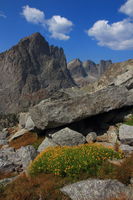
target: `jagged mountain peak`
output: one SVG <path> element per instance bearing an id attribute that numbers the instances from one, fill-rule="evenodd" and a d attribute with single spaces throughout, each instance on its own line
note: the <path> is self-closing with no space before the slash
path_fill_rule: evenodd
<path id="1" fill-rule="evenodd" d="M 0 83 L 0 113 L 10 113 L 15 112 L 24 111 L 31 106 L 37 103 L 41 100 L 46 98 L 54 92 L 62 88 L 66 88 L 74 86 L 75 84 L 67 68 L 66 57 L 65 57 L 63 49 L 54 46 L 50 46 L 43 36 L 39 33 L 35 33 L 31 35 L 20 40 L 18 44 L 14 46 L 9 50 L 0 54 L 0 72 L 1 76 Z"/>

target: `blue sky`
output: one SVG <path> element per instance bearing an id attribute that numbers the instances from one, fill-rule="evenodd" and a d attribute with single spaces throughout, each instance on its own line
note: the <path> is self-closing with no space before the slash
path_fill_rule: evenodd
<path id="1" fill-rule="evenodd" d="M 36 32 L 40 32 L 46 39 L 50 43 L 64 48 L 65 53 L 68 61 L 79 57 L 81 60 L 85 60 L 89 59 L 98 62 L 102 59 L 110 59 L 114 62 L 122 61 L 133 58 L 133 0 L 64 0 L 0 0 L 0 52 L 5 51 L 15 44 L 22 38 Z"/>

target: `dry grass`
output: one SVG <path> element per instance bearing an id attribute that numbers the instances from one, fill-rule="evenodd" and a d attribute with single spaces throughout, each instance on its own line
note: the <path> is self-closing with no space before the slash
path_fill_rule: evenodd
<path id="1" fill-rule="evenodd" d="M 62 179 L 53 175 L 46 175 L 42 174 L 36 177 L 28 177 L 24 174 L 23 174 L 16 180 L 11 184 L 7 186 L 6 190 L 0 195 L 0 200 L 39 200 L 41 196 L 41 200 L 69 200 L 69 198 L 65 196 L 60 192 L 59 188 L 63 186 L 65 183 L 66 182 L 65 179 Z"/>
<path id="2" fill-rule="evenodd" d="M 105 163 L 104 164 L 99 171 L 98 177 L 96 178 L 109 179 L 116 179 L 124 184 L 128 185 L 129 183 L 130 185 L 130 178 L 133 177 L 133 154 L 129 157 L 124 159 L 122 163 L 119 165 L 115 165 L 112 163 L 107 162 Z"/>
<path id="3" fill-rule="evenodd" d="M 12 172 L 8 173 L 1 173 L 0 171 L 0 180 L 7 178 L 10 178 L 16 176 L 17 174 Z"/>
<path id="4" fill-rule="evenodd" d="M 117 179 L 118 180 L 123 183 L 125 184 L 129 184 L 130 182 L 130 178 L 133 177 L 133 153 L 132 155 L 124 160 L 124 163 L 123 161 L 120 167 L 117 167 L 115 174 L 115 175 Z"/>
<path id="5" fill-rule="evenodd" d="M 25 146 L 30 145 L 34 143 L 38 140 L 38 137 L 36 133 L 28 132 L 26 133 L 22 136 L 18 138 L 17 138 L 9 143 L 10 146 L 16 148 L 14 149 L 18 149 L 22 146 Z"/>

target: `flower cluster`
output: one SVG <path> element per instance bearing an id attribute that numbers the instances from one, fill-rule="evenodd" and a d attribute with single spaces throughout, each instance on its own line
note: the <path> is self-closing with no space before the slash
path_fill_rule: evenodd
<path id="1" fill-rule="evenodd" d="M 117 159 L 122 158 L 122 153 L 118 152 L 115 152 L 113 149 L 104 147 L 105 146 L 94 144 L 85 144 L 87 145 L 82 145 L 71 147 L 66 146 L 62 147 L 51 147 L 40 153 L 32 163 L 30 167 L 29 168 L 29 172 L 32 176 L 33 175 L 40 173 L 54 173 L 55 175 L 64 176 L 77 176 L 82 173 L 95 174 L 99 168 L 103 163 L 104 162 L 109 159 Z"/>

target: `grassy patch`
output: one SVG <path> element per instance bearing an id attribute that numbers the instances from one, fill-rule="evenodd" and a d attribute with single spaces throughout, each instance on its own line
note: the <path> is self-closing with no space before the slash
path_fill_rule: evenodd
<path id="1" fill-rule="evenodd" d="M 36 142 L 38 138 L 37 134 L 36 133 L 28 132 L 26 133 L 22 136 L 18 138 L 16 138 L 16 139 L 11 141 L 9 144 L 10 146 L 16 148 L 14 149 L 18 149 L 22 146 L 25 146 L 30 145 Z"/>
<path id="2" fill-rule="evenodd" d="M 83 145 L 72 147 L 56 147 L 48 148 L 43 152 L 38 155 L 29 168 L 29 173 L 32 175 L 36 175 L 40 173 L 52 173 L 63 177 L 67 176 L 72 177 L 78 177 L 81 173 L 86 173 L 90 176 L 96 176 L 98 172 L 98 171 L 104 162 L 109 159 L 118 159 L 122 157 L 122 154 L 118 152 L 115 152 L 113 149 L 107 148 L 101 145 L 90 145 L 86 144 L 88 145 Z"/>
<path id="3" fill-rule="evenodd" d="M 124 120 L 124 124 L 131 126 L 133 126 L 133 115 L 131 115 L 131 117 L 125 121 Z"/>
<path id="4" fill-rule="evenodd" d="M 28 177 L 24 174 L 23 174 L 16 180 L 11 184 L 8 185 L 5 189 L 1 188 L 0 193 L 0 200 L 40 200 L 38 199 L 45 200 L 70 200 L 70 199 L 62 194 L 59 189 L 60 188 L 64 186 L 64 184 L 68 183 L 68 181 L 59 177 L 49 174 L 45 175 L 45 174 L 38 175 L 37 177 Z"/>
<path id="5" fill-rule="evenodd" d="M 17 138 L 9 143 L 10 146 L 16 149 L 18 149 L 23 146 L 32 145 L 37 149 L 38 147 L 44 139 L 44 137 L 40 137 L 36 134 L 38 133 L 28 132 L 26 133 L 22 136 L 18 138 Z"/>

